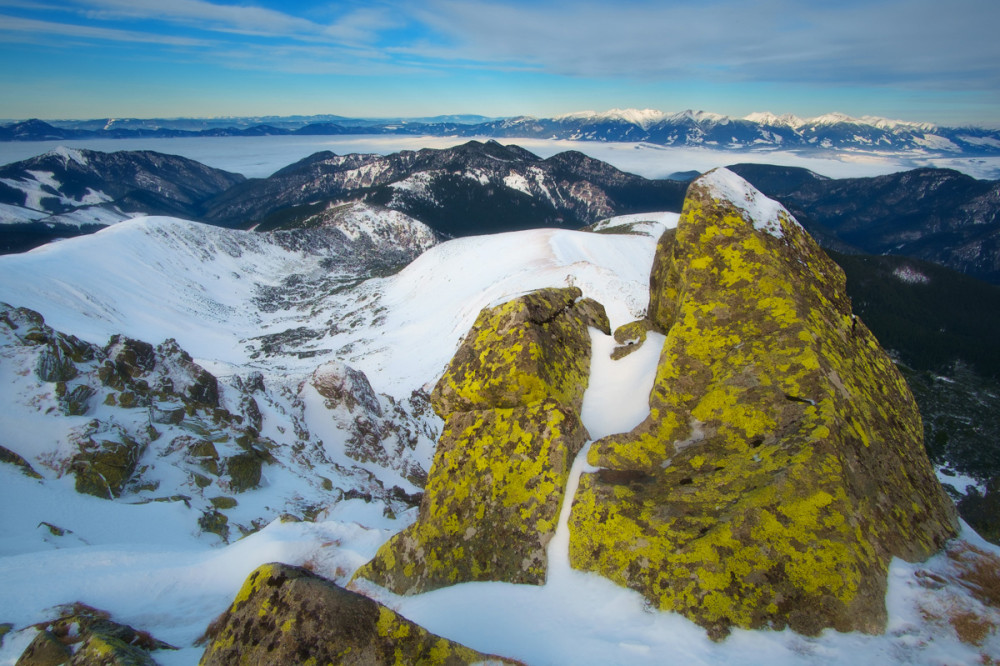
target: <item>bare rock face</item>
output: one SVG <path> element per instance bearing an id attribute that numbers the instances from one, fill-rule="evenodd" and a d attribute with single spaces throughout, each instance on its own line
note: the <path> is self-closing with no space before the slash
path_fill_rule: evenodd
<path id="1" fill-rule="evenodd" d="M 369 599 L 340 587 L 303 569 L 280 564 L 268 564 L 260 567 L 249 576 L 232 605 L 209 629 L 211 639 L 200 663 L 204 666 L 254 663 L 265 664 L 421 664 L 519 663 L 478 652 L 433 634 Z"/>
<path id="2" fill-rule="evenodd" d="M 416 523 L 387 542 L 372 561 L 355 573 L 400 594 L 419 593 L 460 582 L 492 580 L 536 584 L 544 583 L 546 567 L 545 547 L 554 533 L 572 461 L 589 437 L 578 416 L 589 374 L 590 358 L 589 325 L 609 330 L 603 307 L 582 297 L 578 288 L 540 290 L 482 312 L 431 395 L 432 405 L 445 420 Z"/>
<path id="3" fill-rule="evenodd" d="M 936 480 L 924 452 L 920 415 L 905 382 L 864 324 L 852 316 L 842 273 L 786 211 L 730 172 L 720 168 L 691 184 L 679 226 L 660 240 L 651 278 L 650 325 L 666 335 L 650 403 L 650 417 L 631 432 L 608 437 L 593 444 L 587 460 L 602 470 L 583 476 L 570 519 L 572 566 L 605 576 L 642 593 L 655 607 L 684 614 L 720 638 L 733 626 L 747 628 L 786 627 L 811 635 L 829 627 L 844 631 L 881 632 L 885 625 L 886 574 L 890 558 L 925 559 L 956 533 L 955 511 Z"/>

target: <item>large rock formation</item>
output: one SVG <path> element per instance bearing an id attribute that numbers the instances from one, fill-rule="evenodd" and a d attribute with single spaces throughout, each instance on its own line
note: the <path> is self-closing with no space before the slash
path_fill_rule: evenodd
<path id="1" fill-rule="evenodd" d="M 264 664 L 423 664 L 518 663 L 478 652 L 430 633 L 387 608 L 300 568 L 279 564 L 268 564 L 260 567 L 249 576 L 230 608 L 209 629 L 211 640 L 201 660 L 203 666 L 255 663 Z"/>
<path id="2" fill-rule="evenodd" d="M 373 560 L 356 573 L 399 594 L 418 593 L 460 582 L 491 580 L 539 584 L 544 582 L 546 567 L 545 547 L 554 533 L 572 461 L 589 437 L 578 416 L 590 369 L 589 325 L 608 331 L 609 325 L 602 306 L 582 296 L 578 288 L 540 290 L 482 312 L 431 395 L 434 408 L 445 420 L 416 523 L 387 542 Z"/>
<path id="3" fill-rule="evenodd" d="M 732 627 L 786 627 L 812 635 L 827 627 L 879 633 L 885 626 L 886 569 L 892 556 L 917 561 L 936 551 L 957 530 L 954 510 L 934 476 L 923 449 L 920 416 L 906 384 L 866 327 L 852 315 L 842 273 L 783 208 L 722 168 L 692 183 L 679 225 L 660 240 L 651 279 L 650 325 L 667 335 L 650 401 L 650 417 L 631 432 L 608 437 L 593 444 L 587 460 L 602 470 L 584 475 L 571 515 L 570 563 L 642 592 L 657 608 L 680 612 L 722 637 Z"/>

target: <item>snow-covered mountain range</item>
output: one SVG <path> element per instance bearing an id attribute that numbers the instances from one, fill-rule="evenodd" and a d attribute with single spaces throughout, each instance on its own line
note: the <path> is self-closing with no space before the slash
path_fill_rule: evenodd
<path id="1" fill-rule="evenodd" d="M 272 135 L 409 134 L 437 136 L 548 138 L 597 141 L 642 142 L 666 146 L 694 146 L 733 151 L 745 150 L 794 149 L 815 151 L 904 152 L 968 155 L 1000 153 L 1000 130 L 970 127 L 943 127 L 930 123 L 894 120 L 872 116 L 852 117 L 838 112 L 807 118 L 757 111 L 740 119 L 705 111 L 688 110 L 670 113 L 649 109 L 613 109 L 605 112 L 583 111 L 546 118 L 526 116 L 492 119 L 479 117 L 416 119 L 357 119 L 334 117 L 268 119 L 266 124 L 253 124 L 251 119 L 232 119 L 231 126 L 191 129 L 193 121 L 106 121 L 100 129 L 82 128 L 79 122 L 53 123 L 31 120 L 0 127 L 0 140 L 13 141 L 154 136 L 251 136 Z"/>

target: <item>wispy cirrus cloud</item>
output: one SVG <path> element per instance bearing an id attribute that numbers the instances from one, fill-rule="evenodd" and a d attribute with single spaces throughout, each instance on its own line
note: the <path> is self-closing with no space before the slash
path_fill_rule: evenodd
<path id="1" fill-rule="evenodd" d="M 204 40 L 182 36 L 152 34 L 152 33 L 82 25 L 54 22 L 0 15 L 0 33 L 5 32 L 23 36 L 34 35 L 42 35 L 77 38 L 89 40 L 138 43 L 188 47 L 203 47 L 210 46 L 210 42 Z"/>
<path id="2" fill-rule="evenodd" d="M 96 20 L 143 20 L 201 30 L 241 34 L 249 36 L 282 38 L 300 41 L 338 41 L 350 43 L 365 43 L 374 40 L 380 31 L 397 25 L 395 20 L 385 9 L 362 7 L 344 12 L 330 23 L 322 23 L 285 12 L 258 6 L 219 4 L 202 0 L 172 0 L 165 2 L 158 0 L 71 0 L 89 19 Z"/>
<path id="3" fill-rule="evenodd" d="M 444 39 L 432 49 L 436 57 L 501 63 L 520 62 L 545 72 L 576 77 L 626 77 L 657 80 L 693 76 L 710 80 L 801 81 L 853 85 L 896 84 L 948 89 L 972 86 L 995 90 L 1000 82 L 1000 40 L 996 39 L 995 26 L 1000 24 L 1000 4 L 992 0 L 953 0 L 946 5 L 936 0 L 873 0 L 869 2 L 805 3 L 789 0 L 710 0 L 696 4 L 676 2 L 624 2 L 613 7 L 596 2 L 498 3 L 479 0 L 437 0 L 413 11 L 416 16 Z"/>
<path id="4" fill-rule="evenodd" d="M 0 34 L 8 32 L 11 42 L 49 43 L 59 47 L 58 38 L 70 37 L 95 43 L 135 43 L 197 49 L 182 56 L 178 62 L 189 63 L 198 58 L 213 65 L 238 69 L 289 73 L 355 75 L 388 75 L 421 71 L 411 63 L 392 63 L 389 50 L 377 46 L 381 32 L 399 27 L 401 21 L 385 7 L 361 6 L 311 12 L 330 20 L 314 20 L 263 7 L 222 4 L 198 0 L 71 0 L 58 6 L 27 0 L 0 0 L 0 8 L 36 10 L 32 15 L 48 17 L 58 13 L 59 20 L 10 16 L 0 18 Z"/>

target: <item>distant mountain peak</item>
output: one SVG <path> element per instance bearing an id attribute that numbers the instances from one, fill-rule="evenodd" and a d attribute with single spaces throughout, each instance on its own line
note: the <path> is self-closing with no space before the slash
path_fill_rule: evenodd
<path id="1" fill-rule="evenodd" d="M 604 112 L 588 111 L 575 112 L 554 117 L 554 121 L 583 120 L 594 122 L 606 122 L 621 121 L 639 126 L 646 130 L 653 125 L 666 119 L 668 115 L 661 111 L 647 108 L 641 110 L 632 108 L 624 109 L 615 108 Z"/>
<path id="2" fill-rule="evenodd" d="M 763 125 L 774 126 L 787 126 L 793 128 L 801 127 L 806 121 L 799 117 L 793 114 L 783 114 L 779 115 L 769 112 L 754 112 L 744 117 L 743 120 Z"/>
<path id="3" fill-rule="evenodd" d="M 731 120 L 728 116 L 702 110 L 694 110 L 688 109 L 683 111 L 668 115 L 665 120 L 676 121 L 690 120 L 698 123 L 726 123 Z"/>
<path id="4" fill-rule="evenodd" d="M 61 158 L 67 167 L 70 161 L 74 162 L 79 165 L 85 167 L 89 164 L 88 160 L 85 154 L 88 151 L 82 151 L 77 149 L 69 148 L 65 146 L 58 146 L 45 154 Z"/>

